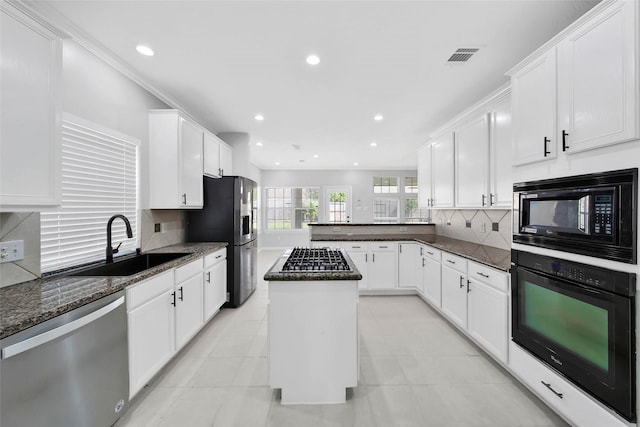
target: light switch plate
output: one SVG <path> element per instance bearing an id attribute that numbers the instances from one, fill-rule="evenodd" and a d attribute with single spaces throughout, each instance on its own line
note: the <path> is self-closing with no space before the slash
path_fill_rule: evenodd
<path id="1" fill-rule="evenodd" d="M 18 240 L 16 241 L 12 241 L 0 242 L 0 263 L 11 262 L 19 261 L 24 259 L 24 240 Z"/>

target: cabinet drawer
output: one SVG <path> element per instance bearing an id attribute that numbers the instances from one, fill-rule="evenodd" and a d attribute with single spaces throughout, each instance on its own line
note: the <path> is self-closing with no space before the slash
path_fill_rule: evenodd
<path id="1" fill-rule="evenodd" d="M 397 250 L 397 243 L 395 242 L 373 242 L 375 243 L 370 243 L 370 247 L 372 251 L 379 252 L 387 251 L 392 252 L 398 251 Z"/>
<path id="2" fill-rule="evenodd" d="M 442 253 L 443 252 L 430 246 L 425 245 L 421 247 L 422 251 L 422 255 L 423 257 L 432 259 L 437 262 L 441 262 Z"/>
<path id="3" fill-rule="evenodd" d="M 508 292 L 509 280 L 507 274 L 484 265 L 469 261 L 468 264 L 468 276 L 486 284 L 502 292 L 506 293 Z"/>
<path id="4" fill-rule="evenodd" d="M 204 259 L 204 264 L 205 268 L 211 267 L 212 266 L 225 259 L 226 259 L 226 248 L 223 248 L 211 254 L 205 256 Z"/>
<path id="5" fill-rule="evenodd" d="M 180 283 L 195 275 L 202 272 L 203 268 L 203 260 L 204 259 L 200 258 L 190 263 L 175 269 L 175 282 Z"/>
<path id="6" fill-rule="evenodd" d="M 364 252 L 368 251 L 369 245 L 367 242 L 341 242 L 342 244 L 342 248 L 348 252 Z"/>
<path id="7" fill-rule="evenodd" d="M 127 288 L 126 292 L 127 310 L 130 311 L 160 295 L 174 288 L 174 270 L 172 269 L 152 277 L 142 282 Z"/>
<path id="8" fill-rule="evenodd" d="M 572 424 L 582 426 L 627 426 L 621 420 L 581 391 L 531 356 L 519 346 L 511 342 L 509 348 L 509 366 L 515 374 L 552 408 L 567 418 Z"/>
<path id="9" fill-rule="evenodd" d="M 467 272 L 467 259 L 451 254 L 447 252 L 442 252 L 442 264 L 447 266 L 460 272 L 466 274 Z"/>

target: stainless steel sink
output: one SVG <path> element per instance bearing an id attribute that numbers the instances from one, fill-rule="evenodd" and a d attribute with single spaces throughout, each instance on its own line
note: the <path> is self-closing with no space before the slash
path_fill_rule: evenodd
<path id="1" fill-rule="evenodd" d="M 135 256 L 119 260 L 112 263 L 104 264 L 76 271 L 69 274 L 69 276 L 129 276 L 182 257 L 189 255 L 191 253 L 150 253 Z"/>

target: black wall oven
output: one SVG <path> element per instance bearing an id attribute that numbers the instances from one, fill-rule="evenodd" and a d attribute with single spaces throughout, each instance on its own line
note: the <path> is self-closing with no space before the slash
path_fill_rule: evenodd
<path id="1" fill-rule="evenodd" d="M 636 242 L 637 224 L 638 168 L 537 181 L 514 184 L 513 217 L 513 242 L 548 248 L 629 263 L 637 263 Z"/>
<path id="2" fill-rule="evenodd" d="M 512 335 L 513 341 L 632 423 L 636 421 L 635 295 L 636 275 L 530 253 L 512 250 Z"/>

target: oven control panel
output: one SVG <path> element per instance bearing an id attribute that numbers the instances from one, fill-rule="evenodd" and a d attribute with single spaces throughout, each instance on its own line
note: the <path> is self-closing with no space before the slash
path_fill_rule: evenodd
<path id="1" fill-rule="evenodd" d="M 613 233 L 612 229 L 613 215 L 613 196 L 610 194 L 596 194 L 594 202 L 594 234 L 612 235 Z"/>

